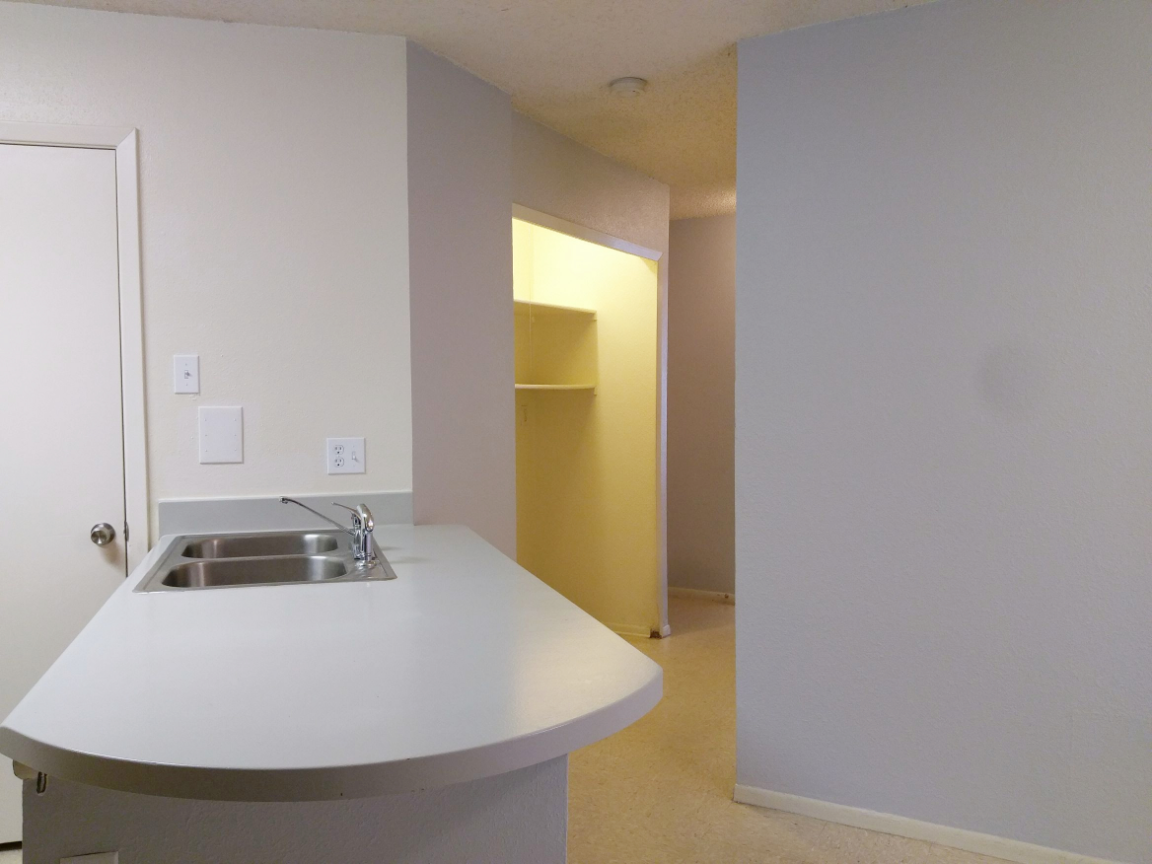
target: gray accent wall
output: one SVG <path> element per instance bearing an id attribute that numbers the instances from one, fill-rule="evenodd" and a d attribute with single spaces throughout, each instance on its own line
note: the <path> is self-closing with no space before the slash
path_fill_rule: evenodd
<path id="1" fill-rule="evenodd" d="M 735 587 L 734 426 L 735 420 L 735 215 L 675 220 L 670 224 L 668 270 L 668 553 L 670 586 L 731 594 Z"/>
<path id="2" fill-rule="evenodd" d="M 1152 862 L 1152 188 L 1152 5 L 1142 0 L 946 0 L 896 12 L 744 41 L 739 50 L 736 426 L 738 783 L 1128 862 Z"/>
<path id="3" fill-rule="evenodd" d="M 409 245 L 412 346 L 413 476 L 414 515 L 417 523 L 465 524 L 513 559 L 516 553 L 515 457 L 511 231 L 511 97 L 431 52 L 409 42 L 407 68 Z"/>

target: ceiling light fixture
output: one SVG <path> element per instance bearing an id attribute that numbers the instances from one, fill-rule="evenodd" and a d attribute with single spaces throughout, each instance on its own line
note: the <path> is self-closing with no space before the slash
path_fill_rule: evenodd
<path id="1" fill-rule="evenodd" d="M 635 97 L 644 93 L 648 85 L 648 80 L 638 77 L 627 76 L 615 79 L 609 83 L 609 90 L 615 95 L 626 97 Z"/>

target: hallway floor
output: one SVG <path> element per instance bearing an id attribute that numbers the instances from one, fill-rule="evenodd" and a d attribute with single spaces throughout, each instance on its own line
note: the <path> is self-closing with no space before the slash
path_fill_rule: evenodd
<path id="1" fill-rule="evenodd" d="M 923 842 L 734 803 L 731 799 L 735 778 L 735 709 L 734 606 L 704 600 L 671 598 L 670 617 L 674 635 L 667 639 L 629 640 L 664 668 L 664 699 L 647 717 L 615 736 L 571 755 L 569 790 L 569 864 L 667 864 L 717 862 L 725 864 L 861 864 L 1004 864 L 995 859 Z"/>

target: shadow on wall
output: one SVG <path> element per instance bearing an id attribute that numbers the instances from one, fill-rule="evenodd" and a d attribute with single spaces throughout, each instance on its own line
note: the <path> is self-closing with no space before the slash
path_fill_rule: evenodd
<path id="1" fill-rule="evenodd" d="M 667 487 L 669 584 L 673 587 L 731 593 L 735 590 L 734 388 L 735 384 L 735 216 L 674 220 L 670 226 L 668 312 L 668 442 Z"/>

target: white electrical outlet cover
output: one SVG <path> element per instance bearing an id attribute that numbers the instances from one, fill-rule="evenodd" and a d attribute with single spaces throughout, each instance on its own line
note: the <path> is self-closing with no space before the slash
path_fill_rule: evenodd
<path id="1" fill-rule="evenodd" d="M 243 463 L 243 431 L 242 410 L 241 406 L 229 407 L 211 407 L 203 406 L 198 409 L 199 423 L 199 463 L 204 464 L 227 463 Z"/>
<path id="2" fill-rule="evenodd" d="M 199 393 L 199 355 L 173 355 L 173 380 L 174 394 L 194 394 Z"/>
<path id="3" fill-rule="evenodd" d="M 328 474 L 354 474 L 365 473 L 365 440 L 362 436 L 352 438 L 327 438 L 326 443 L 326 462 Z"/>

